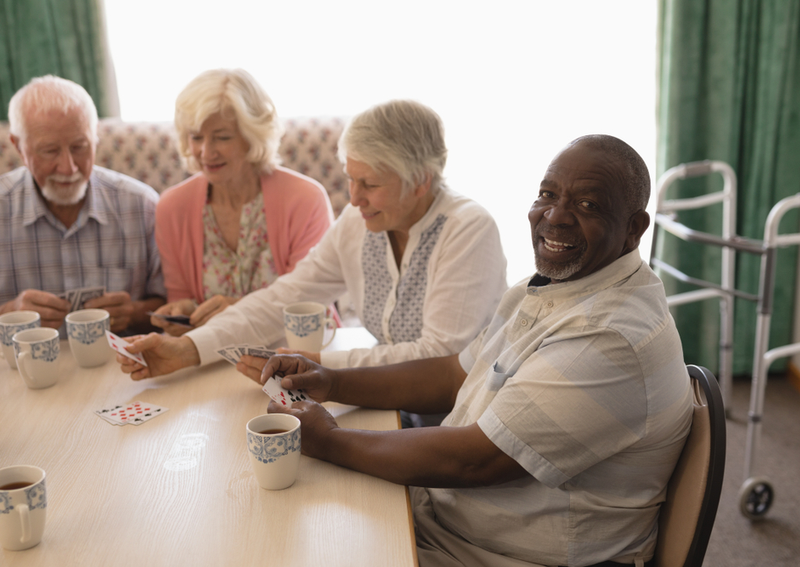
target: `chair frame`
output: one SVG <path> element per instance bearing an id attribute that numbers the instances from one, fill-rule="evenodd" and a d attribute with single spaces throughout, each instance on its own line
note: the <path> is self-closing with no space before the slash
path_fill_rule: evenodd
<path id="1" fill-rule="evenodd" d="M 695 365 L 687 365 L 687 370 L 691 379 L 695 400 L 695 404 L 707 408 L 709 420 L 709 460 L 702 500 L 697 515 L 692 539 L 682 563 L 683 567 L 701 567 L 704 559 L 716 516 L 724 477 L 726 450 L 726 431 L 725 410 L 719 385 L 714 375 L 706 368 Z M 669 543 L 662 541 L 660 533 L 656 553 L 656 567 L 674 567 L 663 562 L 658 548 Z M 662 514 L 666 517 L 671 513 L 669 502 L 662 503 Z M 682 452 L 681 460 L 685 457 Z"/>

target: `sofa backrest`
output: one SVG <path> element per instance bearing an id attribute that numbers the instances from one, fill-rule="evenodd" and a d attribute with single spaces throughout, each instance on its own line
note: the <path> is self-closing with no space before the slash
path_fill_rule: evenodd
<path id="1" fill-rule="evenodd" d="M 178 153 L 173 124 L 168 122 L 126 122 L 110 118 L 100 120 L 98 127 L 99 142 L 95 161 L 97 165 L 131 176 L 151 186 L 159 193 L 191 175 L 184 168 Z M 283 165 L 317 180 L 326 188 L 337 217 L 349 200 L 347 179 L 336 155 L 338 139 L 346 123 L 343 119 L 333 117 L 329 118 L 296 118 L 284 120 L 286 132 L 281 142 L 280 151 Z M 0 122 L 0 175 L 22 165 L 21 159 L 9 139 L 8 122 Z"/>

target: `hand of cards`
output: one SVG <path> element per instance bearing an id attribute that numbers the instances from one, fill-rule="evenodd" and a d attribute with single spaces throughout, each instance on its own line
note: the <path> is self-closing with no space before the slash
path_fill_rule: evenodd
<path id="1" fill-rule="evenodd" d="M 76 311 L 84 308 L 84 303 L 89 300 L 105 295 L 106 291 L 105 287 L 88 287 L 86 288 L 81 288 L 64 292 L 56 295 L 61 299 L 65 299 L 70 302 L 70 312 Z"/>
<path id="2" fill-rule="evenodd" d="M 148 366 L 141 353 L 134 354 L 127 351 L 124 347 L 129 344 L 128 342 L 110 331 L 106 330 L 105 333 L 109 344 L 112 349 L 126 357 L 135 361 L 144 366 Z"/>
<path id="3" fill-rule="evenodd" d="M 293 390 L 284 389 L 280 384 L 280 377 L 270 377 L 263 386 L 262 390 L 276 402 L 282 405 L 287 406 L 296 401 L 302 401 L 307 399 L 301 389 Z M 262 358 L 268 358 L 276 354 L 276 352 L 261 345 L 230 345 L 219 350 L 216 352 L 234 365 L 238 363 L 243 355 L 247 355 Z"/>
<path id="4" fill-rule="evenodd" d="M 160 314 L 150 311 L 146 313 L 153 317 L 155 317 L 171 323 L 189 327 L 193 327 L 190 322 L 190 317 L 185 315 L 172 315 Z"/>

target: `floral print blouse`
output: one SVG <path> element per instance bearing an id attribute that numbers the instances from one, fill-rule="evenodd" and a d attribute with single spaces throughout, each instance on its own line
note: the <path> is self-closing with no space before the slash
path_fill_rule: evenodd
<path id="1" fill-rule="evenodd" d="M 264 210 L 265 204 L 261 193 L 244 206 L 241 213 L 239 235 L 236 249 L 232 250 L 224 240 L 214 215 L 211 204 L 207 202 L 203 212 L 204 243 L 203 266 L 203 283 L 204 301 L 217 294 L 239 298 L 257 289 L 266 287 L 277 279 L 278 275 L 269 244 Z"/>

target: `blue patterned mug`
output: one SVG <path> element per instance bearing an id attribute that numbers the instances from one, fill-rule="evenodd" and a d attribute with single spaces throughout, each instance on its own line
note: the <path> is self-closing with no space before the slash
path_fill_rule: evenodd
<path id="1" fill-rule="evenodd" d="M 289 305 L 284 308 L 284 323 L 287 342 L 290 349 L 311 352 L 318 352 L 330 344 L 335 335 L 336 329 L 335 321 L 327 315 L 327 309 L 324 305 L 314 302 L 300 302 Z M 325 328 L 330 328 L 333 332 L 328 340 L 324 342 Z"/>
<path id="2" fill-rule="evenodd" d="M 60 350 L 59 333 L 57 329 L 49 328 L 35 328 L 17 332 L 12 338 L 17 366 L 27 386 L 32 389 L 41 389 L 49 387 L 55 384 L 58 378 L 58 358 Z"/>
<path id="3" fill-rule="evenodd" d="M 249 421 L 246 428 L 248 450 L 252 467 L 260 487 L 269 490 L 278 490 L 286 488 L 292 485 L 296 479 L 301 455 L 300 420 L 291 414 L 265 414 L 254 418 Z"/>
<path id="4" fill-rule="evenodd" d="M 22 330 L 40 327 L 40 316 L 38 312 L 24 310 L 6 313 L 0 316 L 0 357 L 4 358 L 12 369 L 17 369 L 14 353 L 12 339 L 13 335 Z"/>
<path id="5" fill-rule="evenodd" d="M 45 482 L 45 471 L 38 467 L 22 465 L 0 468 L 0 544 L 7 550 L 15 551 L 27 549 L 36 545 L 41 541 L 45 526 L 47 502 Z"/>
<path id="6" fill-rule="evenodd" d="M 113 349 L 109 345 L 104 331 L 110 330 L 110 314 L 104 309 L 85 309 L 70 313 L 66 317 L 67 331 L 70 349 L 79 366 L 89 368 L 102 365 L 109 361 L 114 353 Z"/>

